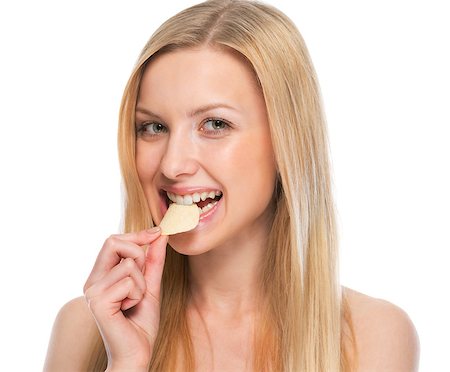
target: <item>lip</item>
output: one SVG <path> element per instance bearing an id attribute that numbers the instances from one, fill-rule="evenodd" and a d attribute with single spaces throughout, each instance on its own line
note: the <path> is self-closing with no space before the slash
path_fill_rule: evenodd
<path id="1" fill-rule="evenodd" d="M 169 203 L 168 199 L 167 194 L 164 190 L 160 190 L 159 194 L 160 200 L 159 207 L 161 215 L 160 219 L 159 223 L 160 222 L 167 211 Z"/>
<path id="2" fill-rule="evenodd" d="M 167 211 L 169 203 L 170 203 L 167 194 L 169 192 L 179 195 L 183 196 L 189 194 L 205 192 L 217 191 L 222 189 L 218 188 L 201 186 L 182 187 L 166 186 L 162 186 L 159 192 L 160 198 L 160 203 L 161 219 Z M 219 207 L 222 203 L 223 197 L 218 200 L 216 205 L 205 213 L 201 215 L 198 226 L 193 230 L 189 232 L 195 231 L 200 228 L 200 229 L 212 219 Z"/>
<path id="3" fill-rule="evenodd" d="M 205 213 L 200 215 L 200 219 L 197 228 L 201 227 L 210 221 L 217 210 L 222 203 L 223 198 L 221 198 L 217 203 L 216 205 L 215 205 L 209 210 Z"/>

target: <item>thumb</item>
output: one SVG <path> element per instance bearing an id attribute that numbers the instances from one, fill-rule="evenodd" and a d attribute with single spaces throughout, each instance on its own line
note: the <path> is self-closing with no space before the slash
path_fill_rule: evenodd
<path id="1" fill-rule="evenodd" d="M 146 284 L 148 292 L 159 301 L 161 284 L 162 275 L 165 261 L 166 253 L 166 249 L 168 240 L 168 236 L 160 236 L 150 244 L 147 248 L 146 252 L 146 256 L 144 268 L 144 277 Z"/>

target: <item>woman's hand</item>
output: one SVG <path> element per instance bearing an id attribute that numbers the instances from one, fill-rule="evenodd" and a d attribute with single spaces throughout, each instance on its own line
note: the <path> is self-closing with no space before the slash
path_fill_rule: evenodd
<path id="1" fill-rule="evenodd" d="M 108 359 L 108 370 L 130 370 L 137 371 L 141 369 L 147 371 L 151 359 L 153 347 L 159 327 L 160 313 L 160 294 L 161 280 L 166 253 L 167 237 L 162 236 L 159 227 L 139 232 L 112 236 L 106 240 L 101 250 L 91 273 L 84 287 L 84 293 L 89 307 L 96 321 L 106 348 Z"/>

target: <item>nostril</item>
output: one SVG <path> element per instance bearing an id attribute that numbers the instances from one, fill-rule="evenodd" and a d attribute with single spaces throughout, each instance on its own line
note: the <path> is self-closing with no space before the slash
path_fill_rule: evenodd
<path id="1" fill-rule="evenodd" d="M 196 173 L 199 167 L 196 156 L 196 152 L 191 143 L 186 143 L 180 140 L 174 139 L 168 144 L 160 163 L 160 170 L 164 177 L 170 180 L 176 180 L 185 175 L 192 175 Z"/>

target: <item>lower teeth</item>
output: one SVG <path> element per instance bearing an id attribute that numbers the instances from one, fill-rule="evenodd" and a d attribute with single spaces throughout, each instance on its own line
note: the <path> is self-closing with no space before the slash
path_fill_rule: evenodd
<path id="1" fill-rule="evenodd" d="M 210 203 L 205 206 L 202 208 L 199 207 L 199 213 L 201 214 L 206 212 L 213 208 L 217 203 L 217 201 Z"/>

